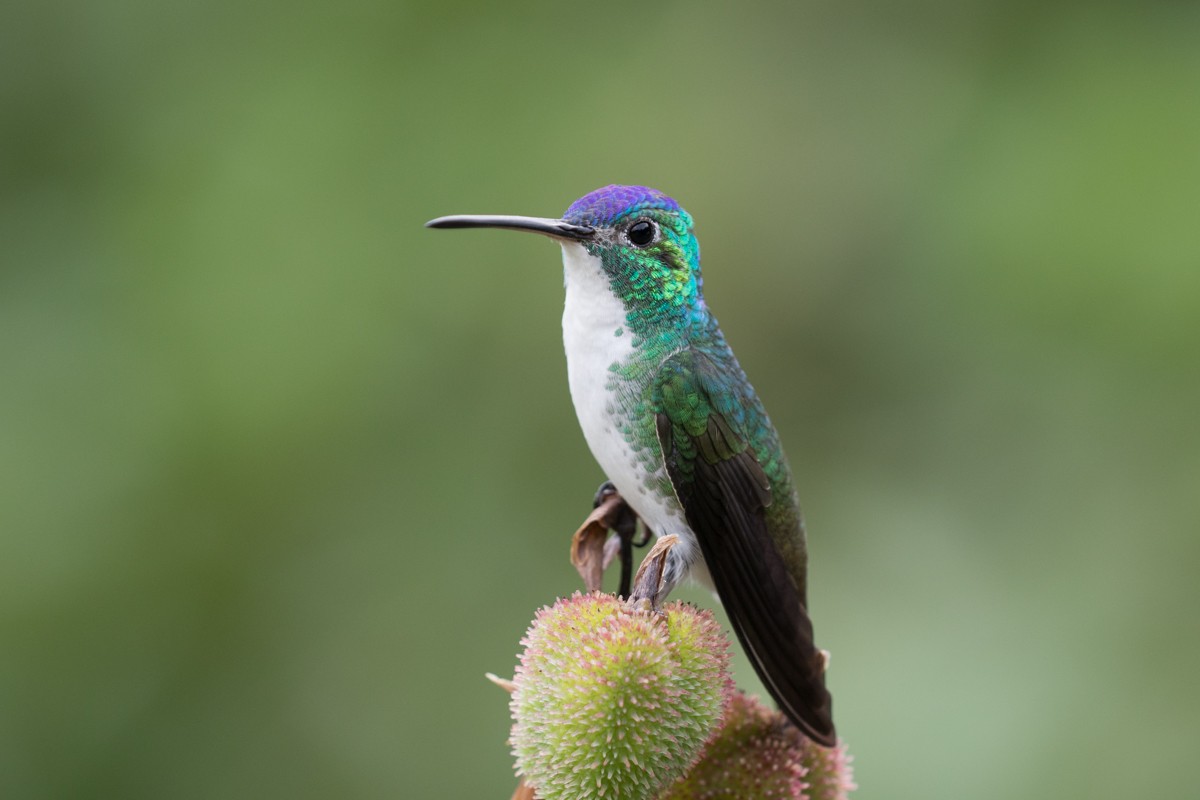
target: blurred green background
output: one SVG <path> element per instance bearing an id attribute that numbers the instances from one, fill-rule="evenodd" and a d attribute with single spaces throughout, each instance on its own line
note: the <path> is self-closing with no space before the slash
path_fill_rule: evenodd
<path id="1" fill-rule="evenodd" d="M 1061 4 L 988 2 L 704 4 L 211 3 L 53 0 L 5 8 L 0 38 L 0 796 L 18 798 L 506 798 L 513 787 L 505 697 L 481 675 L 509 672 L 534 608 L 578 587 L 565 547 L 602 476 L 584 446 L 567 393 L 559 326 L 562 294 L 558 249 L 538 237 L 422 229 L 429 217 L 466 212 L 557 215 L 576 197 L 607 182 L 645 183 L 674 194 L 698 220 L 710 301 L 782 433 L 805 501 L 814 561 L 811 596 L 820 644 L 830 649 L 838 726 L 855 756 L 861 798 L 1183 797 L 1196 789 L 1189 766 L 1200 743 L 1200 645 L 1196 570 L 1200 562 L 1200 7 L 1193 3 Z"/>

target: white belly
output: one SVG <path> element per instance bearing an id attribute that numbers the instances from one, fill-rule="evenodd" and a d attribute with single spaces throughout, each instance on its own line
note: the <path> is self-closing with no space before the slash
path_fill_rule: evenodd
<path id="1" fill-rule="evenodd" d="M 584 436 L 595 459 L 625 500 L 657 535 L 676 533 L 681 539 L 678 555 L 686 565 L 700 560 L 699 550 L 675 497 L 664 498 L 647 488 L 647 476 L 660 476 L 664 469 L 659 457 L 649 467 L 633 452 L 620 430 L 621 423 L 617 416 L 619 401 L 612 388 L 614 377 L 610 369 L 613 364 L 626 362 L 634 353 L 631 334 L 627 329 L 626 312 L 622 301 L 614 295 L 599 258 L 589 254 L 583 245 L 563 242 L 566 295 L 563 319 L 563 335 L 567 360 L 569 389 Z"/>

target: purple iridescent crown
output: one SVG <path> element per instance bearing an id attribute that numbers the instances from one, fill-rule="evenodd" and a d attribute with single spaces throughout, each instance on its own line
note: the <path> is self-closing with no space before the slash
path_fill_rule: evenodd
<path id="1" fill-rule="evenodd" d="M 655 189 L 642 186 L 610 185 L 591 192 L 572 203 L 563 216 L 564 220 L 573 224 L 600 227 L 610 226 L 617 218 L 628 212 L 648 208 L 655 208 L 678 212 L 682 210 L 675 200 Z"/>

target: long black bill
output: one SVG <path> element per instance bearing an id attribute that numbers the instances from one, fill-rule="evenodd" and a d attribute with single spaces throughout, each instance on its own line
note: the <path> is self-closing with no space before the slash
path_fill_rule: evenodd
<path id="1" fill-rule="evenodd" d="M 574 225 L 558 219 L 502 215 L 454 215 L 435 218 L 424 225 L 428 228 L 502 228 L 527 231 L 542 234 L 557 239 L 576 241 L 584 241 L 593 237 L 596 230 L 590 227 Z"/>

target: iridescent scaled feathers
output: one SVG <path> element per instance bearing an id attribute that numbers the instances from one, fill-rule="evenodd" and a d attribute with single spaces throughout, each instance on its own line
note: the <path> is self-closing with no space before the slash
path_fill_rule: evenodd
<path id="1" fill-rule="evenodd" d="M 648 187 L 611 185 L 585 195 L 570 206 L 563 220 L 574 225 L 585 225 L 597 229 L 597 237 L 584 245 L 591 254 L 599 257 L 611 282 L 612 291 L 626 305 L 630 331 L 638 337 L 668 334 L 673 339 L 687 327 L 703 321 L 705 309 L 701 292 L 700 251 L 692 226 L 692 218 L 676 201 L 659 191 Z M 629 227 L 641 220 L 650 220 L 655 226 L 656 233 L 652 243 L 636 247 L 628 237 Z"/>
<path id="2" fill-rule="evenodd" d="M 691 220 L 675 200 L 655 189 L 641 186 L 610 185 L 591 192 L 572 203 L 563 216 L 564 220 L 573 224 L 602 228 L 611 226 L 622 216 L 635 214 L 643 209 L 655 209 L 683 214 L 690 228 Z"/>
<path id="3" fill-rule="evenodd" d="M 622 438 L 628 459 L 613 458 L 610 444 L 601 443 L 602 467 L 626 497 L 636 490 L 682 512 L 688 529 L 738 634 L 761 678 L 790 719 L 814 740 L 831 747 L 836 741 L 829 694 L 824 685 L 824 667 L 807 611 L 807 551 L 797 497 L 776 432 L 703 299 L 698 245 L 689 216 L 669 197 L 646 187 L 609 186 L 586 195 L 567 210 L 566 223 L 589 226 L 594 235 L 579 243 L 600 265 L 613 296 L 621 302 L 624 318 L 607 323 L 630 332 L 630 350 L 609 364 L 591 363 L 587 369 L 607 371 L 605 412 L 608 430 Z M 686 573 L 690 560 L 671 574 Z M 585 344 L 578 353 L 593 352 Z"/>

